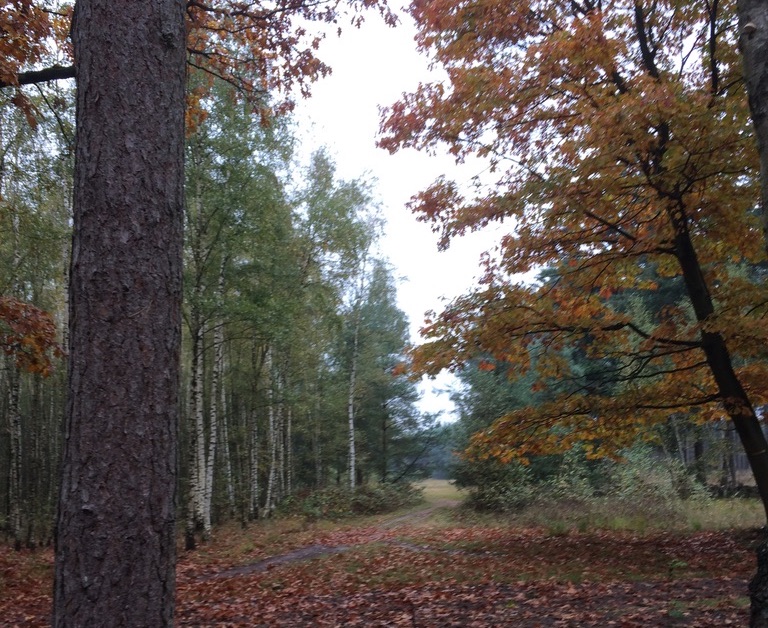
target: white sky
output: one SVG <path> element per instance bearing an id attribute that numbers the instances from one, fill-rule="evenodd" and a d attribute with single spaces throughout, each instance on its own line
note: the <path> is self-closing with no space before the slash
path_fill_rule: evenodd
<path id="1" fill-rule="evenodd" d="M 413 194 L 426 188 L 440 174 L 466 182 L 478 171 L 467 166 L 457 167 L 451 157 L 431 156 L 411 150 L 400 151 L 393 155 L 375 146 L 379 122 L 378 107 L 392 104 L 405 92 L 413 91 L 420 81 L 429 80 L 428 59 L 417 52 L 413 38 L 415 31 L 407 15 L 402 24 L 394 29 L 385 26 L 377 15 L 370 15 L 360 29 L 347 28 L 339 38 L 329 37 L 321 47 L 319 56 L 333 68 L 332 75 L 314 85 L 312 98 L 297 105 L 297 118 L 302 121 L 304 145 L 315 148 L 325 144 L 337 163 L 339 177 L 349 179 L 371 174 L 377 181 L 376 188 L 388 224 L 385 238 L 382 243 L 383 255 L 389 259 L 402 279 L 398 287 L 398 304 L 411 321 L 411 337 L 414 342 L 420 342 L 419 332 L 426 310 L 441 311 L 443 301 L 467 292 L 479 272 L 478 260 L 481 252 L 492 247 L 494 243 L 486 234 L 471 234 L 454 241 L 447 252 L 437 252 L 437 238 L 428 225 L 419 222 L 404 206 Z M 457 381 L 446 373 L 433 381 L 424 381 L 421 386 L 424 397 L 419 407 L 423 412 L 440 413 L 443 420 L 450 420 L 453 407 L 445 390 Z"/>

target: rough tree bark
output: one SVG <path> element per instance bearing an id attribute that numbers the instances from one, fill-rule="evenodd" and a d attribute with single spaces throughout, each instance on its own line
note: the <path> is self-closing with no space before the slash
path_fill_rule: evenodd
<path id="1" fill-rule="evenodd" d="M 764 0 L 737 0 L 737 8 L 739 23 L 739 47 L 743 56 L 744 77 L 751 115 L 754 125 L 760 162 L 760 185 L 761 195 L 760 204 L 765 244 L 768 251 L 768 2 Z M 751 626 L 764 628 L 768 626 L 768 539 L 765 539 L 757 551 L 758 571 L 750 583 L 751 613 Z"/>
<path id="2" fill-rule="evenodd" d="M 78 0 L 72 32 L 76 60 L 77 112 L 73 244 L 70 283 L 69 393 L 57 525 L 53 624 L 57 626 L 169 626 L 173 624 L 175 581 L 174 573 L 181 282 L 185 76 L 184 0 L 138 0 L 121 4 L 106 0 Z"/>
<path id="3" fill-rule="evenodd" d="M 764 0 L 737 0 L 737 8 L 739 23 L 739 48 L 742 53 L 745 83 L 751 115 L 753 121 L 760 161 L 761 212 L 766 245 L 768 249 L 768 2 Z"/>

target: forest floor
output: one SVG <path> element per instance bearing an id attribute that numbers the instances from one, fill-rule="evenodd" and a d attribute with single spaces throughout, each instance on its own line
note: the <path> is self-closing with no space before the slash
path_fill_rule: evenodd
<path id="1" fill-rule="evenodd" d="M 244 529 L 233 526 L 218 529 L 213 540 L 192 552 L 180 551 L 177 575 L 177 626 L 308 626 L 529 627 L 540 626 L 745 626 L 748 622 L 747 582 L 754 568 L 755 528 L 682 530 L 658 528 L 639 531 L 532 526 L 461 514 L 459 493 L 446 483 L 428 482 L 425 502 L 409 511 L 336 523 L 278 519 Z M 0 547 L 0 626 L 49 626 L 52 556 L 51 551 L 19 552 Z"/>

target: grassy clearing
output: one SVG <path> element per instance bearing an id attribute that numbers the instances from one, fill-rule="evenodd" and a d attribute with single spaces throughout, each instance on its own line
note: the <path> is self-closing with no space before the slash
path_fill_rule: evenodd
<path id="1" fill-rule="evenodd" d="M 458 488 L 451 482 L 447 480 L 428 479 L 417 483 L 416 486 L 422 489 L 424 498 L 428 504 L 433 505 L 446 501 L 462 501 L 466 495 L 466 491 Z"/>
<path id="2" fill-rule="evenodd" d="M 708 499 L 685 501 L 655 501 L 651 500 L 631 501 L 612 498 L 595 498 L 582 500 L 541 500 L 516 512 L 500 514 L 474 512 L 467 509 L 457 509 L 452 515 L 456 524 L 485 527 L 502 526 L 543 529 L 556 536 L 576 532 L 583 533 L 598 530 L 631 532 L 641 534 L 662 531 L 689 532 L 757 528 L 764 524 L 764 513 L 757 499 Z"/>

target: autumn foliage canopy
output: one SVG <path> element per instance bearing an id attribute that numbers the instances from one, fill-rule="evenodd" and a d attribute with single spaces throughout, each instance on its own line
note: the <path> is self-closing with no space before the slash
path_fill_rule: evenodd
<path id="1" fill-rule="evenodd" d="M 509 229 L 495 253 L 486 255 L 481 286 L 430 317 L 423 331 L 426 342 L 414 351 L 418 371 L 432 375 L 482 358 L 481 368 L 505 368 L 513 380 L 535 370 L 538 387 L 548 390 L 548 402 L 505 415 L 474 439 L 474 452 L 509 460 L 530 454 L 558 452 L 583 441 L 591 455 L 612 455 L 679 411 L 698 421 L 754 416 L 752 406 L 765 403 L 768 290 L 758 277 L 764 258 L 761 229 L 754 209 L 758 199 L 758 160 L 741 73 L 740 40 L 734 2 L 662 0 L 573 1 L 417 0 L 409 8 L 419 27 L 418 43 L 447 72 L 447 80 L 422 85 L 383 113 L 381 145 L 388 149 L 446 147 L 460 161 L 479 156 L 489 168 L 469 186 L 441 178 L 411 201 L 413 210 L 439 234 L 441 247 L 448 247 L 452 238 L 502 221 Z M 522 284 L 515 277 L 539 269 L 548 269 L 538 284 Z M 577 350 L 593 365 L 588 376 L 568 358 Z"/>

